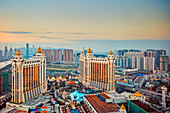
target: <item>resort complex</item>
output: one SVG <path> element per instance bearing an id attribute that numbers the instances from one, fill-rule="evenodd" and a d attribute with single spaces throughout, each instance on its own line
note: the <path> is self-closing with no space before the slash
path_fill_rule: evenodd
<path id="1" fill-rule="evenodd" d="M 165 112 L 169 110 L 170 102 L 169 89 L 170 79 L 169 73 L 164 71 L 156 70 L 152 73 L 147 71 L 142 71 L 138 69 L 129 69 L 123 68 L 119 66 L 115 66 L 115 60 L 116 58 L 112 51 L 110 51 L 104 56 L 98 55 L 98 58 L 90 48 L 82 51 L 79 55 L 79 65 L 73 64 L 67 63 L 69 64 L 54 62 L 46 62 L 46 54 L 41 47 L 39 47 L 34 55 L 28 58 L 24 58 L 24 56 L 20 50 L 16 51 L 14 58 L 10 60 L 12 63 L 4 68 L 3 69 L 10 67 L 12 70 L 9 77 L 7 72 L 3 71 L 1 73 L 1 80 L 6 81 L 6 84 L 2 83 L 1 91 L 5 90 L 0 94 L 7 93 L 7 94 L 1 97 L 1 106 L 3 107 L 0 112 L 5 113 L 14 113 L 18 112 L 29 113 L 129 113 L 144 113 L 151 112 L 158 113 Z M 49 66 L 55 68 L 56 65 L 61 66 L 62 70 L 52 70 L 46 67 Z M 8 87 L 5 85 L 10 83 L 11 85 L 11 93 Z M 72 66 L 75 67 L 75 65 L 80 68 L 71 68 Z M 67 70 L 68 67 L 72 70 Z"/>

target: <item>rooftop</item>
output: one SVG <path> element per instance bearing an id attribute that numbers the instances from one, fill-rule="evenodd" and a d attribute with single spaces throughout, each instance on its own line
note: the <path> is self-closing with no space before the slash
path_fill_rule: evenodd
<path id="1" fill-rule="evenodd" d="M 73 81 L 71 80 L 65 83 L 68 85 L 75 85 L 77 84 Z"/>
<path id="2" fill-rule="evenodd" d="M 139 91 L 137 91 L 137 92 L 133 94 L 136 96 L 141 97 L 142 95 L 142 93 L 141 95 Z"/>
<path id="3" fill-rule="evenodd" d="M 17 55 L 22 55 L 22 54 L 19 49 L 18 49 L 16 53 L 14 54 Z"/>
<path id="4" fill-rule="evenodd" d="M 17 109 L 13 107 L 7 106 L 9 107 L 5 107 L 7 108 L 1 110 L 0 112 L 3 113 L 5 113 L 13 111 L 17 111 Z"/>
<path id="5" fill-rule="evenodd" d="M 123 110 L 126 109 L 123 103 L 120 108 Z"/>
<path id="6" fill-rule="evenodd" d="M 88 47 L 87 53 L 92 53 L 92 50 L 89 48 Z"/>
<path id="7" fill-rule="evenodd" d="M 121 95 L 130 95 L 132 94 L 128 92 L 125 92 L 121 93 Z"/>
<path id="8" fill-rule="evenodd" d="M 81 54 L 84 54 L 84 51 L 82 49 Z"/>
<path id="9" fill-rule="evenodd" d="M 69 94 L 70 98 L 73 100 L 75 100 L 81 102 L 83 98 L 83 96 L 86 94 L 82 93 L 79 93 L 76 89 L 75 91 Z"/>
<path id="10" fill-rule="evenodd" d="M 26 102 L 21 104 L 21 105 L 30 106 L 34 106 L 39 104 L 44 103 L 50 100 L 51 96 L 38 96 L 34 98 L 29 100 Z"/>
<path id="11" fill-rule="evenodd" d="M 41 47 L 39 47 L 36 52 L 39 53 L 45 54 L 44 53 Z"/>
<path id="12" fill-rule="evenodd" d="M 116 94 L 109 94 L 111 98 L 112 97 L 114 99 L 121 99 L 126 98 L 126 97 L 122 95 L 117 93 L 118 94 L 114 93 Z"/>
<path id="13" fill-rule="evenodd" d="M 158 113 L 160 113 L 148 105 L 138 100 L 132 100 L 131 102 L 133 103 L 147 112 Z"/>
<path id="14" fill-rule="evenodd" d="M 109 55 L 113 55 L 113 53 L 110 49 Z"/>
<path id="15" fill-rule="evenodd" d="M 135 85 L 130 84 L 126 83 L 118 82 L 116 84 L 125 86 L 130 87 L 135 87 Z"/>
<path id="16" fill-rule="evenodd" d="M 106 99 L 112 99 L 104 93 L 100 93 L 100 95 Z"/>
<path id="17" fill-rule="evenodd" d="M 113 103 L 104 102 L 101 100 L 95 95 L 87 95 L 85 96 L 90 103 L 98 113 L 102 113 L 113 112 L 118 112 L 119 110 L 117 105 Z"/>
<path id="18" fill-rule="evenodd" d="M 132 74 L 138 76 L 143 76 L 147 74 L 141 73 L 135 73 L 137 74 Z"/>

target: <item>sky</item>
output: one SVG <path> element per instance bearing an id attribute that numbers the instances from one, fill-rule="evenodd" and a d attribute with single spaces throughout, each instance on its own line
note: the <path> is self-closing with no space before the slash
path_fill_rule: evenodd
<path id="1" fill-rule="evenodd" d="M 115 49 L 130 48 L 135 48 L 143 50 L 148 48 L 159 49 L 165 49 L 170 52 L 170 0 L 0 0 L 0 49 L 4 49 L 4 46 L 14 47 L 18 48 L 20 47 L 24 47 L 26 43 L 37 46 L 57 48 L 70 48 L 80 50 L 84 47 L 86 48 L 90 47 L 96 51 L 107 51 Z"/>

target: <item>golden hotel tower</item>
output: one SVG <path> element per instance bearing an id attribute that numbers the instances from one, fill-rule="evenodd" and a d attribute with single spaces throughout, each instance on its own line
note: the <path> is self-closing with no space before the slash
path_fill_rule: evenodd
<path id="1" fill-rule="evenodd" d="M 93 56 L 92 51 L 90 48 L 87 51 L 86 57 L 83 51 L 81 52 L 79 60 L 80 64 L 79 63 L 80 67 L 79 81 L 81 81 L 83 85 L 87 85 L 85 86 L 96 88 L 102 90 L 114 91 L 115 89 L 115 61 L 114 56 L 112 51 L 109 52 L 108 57 L 104 58 L 97 58 Z"/>
<path id="2" fill-rule="evenodd" d="M 46 71 L 46 58 L 42 49 L 39 47 L 37 51 L 36 56 L 33 57 L 28 59 L 23 59 L 22 53 L 18 50 L 15 54 L 14 59 L 11 60 L 12 62 L 12 100 L 13 103 L 20 103 L 25 102 L 30 99 L 40 94 L 45 92 L 47 89 Z"/>

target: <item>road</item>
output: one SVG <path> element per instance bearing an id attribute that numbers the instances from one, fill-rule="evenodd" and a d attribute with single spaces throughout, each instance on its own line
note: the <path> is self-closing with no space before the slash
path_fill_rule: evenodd
<path id="1" fill-rule="evenodd" d="M 73 68 L 64 69 L 60 68 L 53 68 L 47 67 L 47 70 L 60 70 L 65 71 L 76 70 Z"/>
<path id="2" fill-rule="evenodd" d="M 137 88 L 137 90 L 149 93 L 162 96 L 162 93 L 158 93 L 154 91 L 150 91 L 143 89 Z M 170 98 L 170 95 L 166 95 L 166 97 Z"/>

